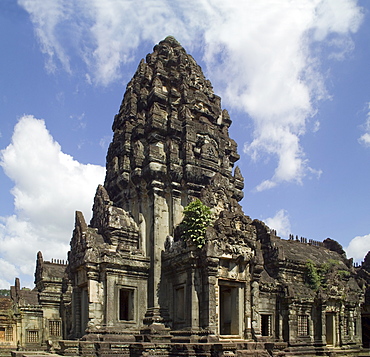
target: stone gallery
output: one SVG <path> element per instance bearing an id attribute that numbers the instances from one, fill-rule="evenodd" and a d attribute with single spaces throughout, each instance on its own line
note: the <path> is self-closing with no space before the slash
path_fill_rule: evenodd
<path id="1" fill-rule="evenodd" d="M 221 101 L 195 61 L 173 37 L 167 37 L 142 61 L 127 87 L 122 103 L 113 123 L 114 137 L 107 154 L 105 183 L 97 188 L 91 222 L 87 223 L 81 211 L 77 213 L 67 261 L 44 261 L 41 252 L 37 256 L 34 290 L 21 289 L 19 279 L 11 289 L 11 297 L 0 298 L 0 345 L 4 351 L 17 350 L 14 355 L 24 355 L 35 349 L 68 356 L 276 356 L 365 356 L 370 340 L 370 253 L 361 266 L 353 266 L 353 260 L 347 258 L 340 244 L 329 238 L 321 242 L 291 236 L 283 240 L 264 223 L 245 216 L 239 203 L 243 196 L 243 176 L 235 164 L 239 158 L 236 143 L 229 137 L 228 130 L 231 123 L 228 111 L 221 109 Z"/>

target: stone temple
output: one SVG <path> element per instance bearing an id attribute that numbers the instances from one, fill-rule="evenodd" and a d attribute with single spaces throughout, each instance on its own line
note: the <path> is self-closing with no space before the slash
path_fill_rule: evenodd
<path id="1" fill-rule="evenodd" d="M 369 355 L 370 333 L 370 253 L 361 266 L 353 266 L 353 260 L 347 258 L 340 244 L 329 238 L 321 242 L 291 236 L 283 240 L 264 223 L 246 216 L 239 203 L 243 196 L 243 176 L 235 164 L 239 158 L 236 143 L 229 137 L 228 130 L 231 123 L 228 111 L 221 109 L 221 101 L 195 61 L 173 37 L 167 37 L 142 61 L 127 87 L 122 103 L 113 123 L 114 137 L 107 154 L 105 183 L 97 188 L 91 222 L 87 223 L 82 213 L 77 213 L 67 261 L 44 261 L 41 252 L 37 256 L 34 290 L 21 289 L 19 279 L 11 290 L 11 297 L 0 297 L 0 350 L 4 356 L 12 350 L 13 356 L 52 354 L 95 357 L 112 356 L 364 356 Z M 184 238 L 181 229 L 185 208 L 192 202 L 200 202 L 211 209 L 212 220 L 205 233 L 202 245 Z"/>

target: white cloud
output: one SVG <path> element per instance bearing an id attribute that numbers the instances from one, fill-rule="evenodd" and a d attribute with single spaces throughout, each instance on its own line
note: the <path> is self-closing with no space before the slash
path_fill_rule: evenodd
<path id="1" fill-rule="evenodd" d="M 18 273 L 14 265 L 5 260 L 1 258 L 0 259 L 0 272 L 5 272 L 5 274 L 1 274 L 4 276 L 0 276 L 0 288 L 8 289 L 9 287 L 10 286 L 14 284 L 14 281 L 17 274 Z"/>
<path id="2" fill-rule="evenodd" d="M 293 2 L 288 0 L 242 1 L 206 0 L 173 1 L 159 0 L 155 1 L 143 0 L 137 6 L 126 0 L 82 0 L 78 2 L 59 0 L 52 2 L 41 0 L 17 0 L 30 14 L 43 52 L 48 55 L 48 67 L 55 67 L 57 58 L 66 70 L 70 70 L 68 51 L 77 52 L 86 65 L 86 81 L 107 86 L 122 76 L 122 65 L 134 59 L 139 45 L 145 41 L 155 43 L 169 34 L 174 35 L 190 51 L 197 49 L 203 52 L 203 56 L 210 78 L 228 106 L 238 108 L 247 112 L 255 124 L 252 140 L 244 145 L 244 151 L 256 161 L 266 156 L 276 158 L 277 166 L 271 177 L 260 184 L 256 190 L 270 189 L 283 181 L 301 183 L 305 176 L 316 171 L 310 167 L 299 139 L 306 133 L 308 123 L 315 114 L 315 102 L 328 98 L 320 68 L 320 60 L 312 53 L 312 45 L 327 47 L 330 58 L 341 59 L 354 47 L 350 35 L 356 31 L 361 23 L 363 15 L 355 0 L 304 0 Z M 63 43 L 66 31 L 73 34 L 72 45 Z M 369 139 L 366 134 L 362 139 L 365 143 Z M 320 128 L 316 120 L 314 130 Z"/>
<path id="3" fill-rule="evenodd" d="M 328 35 L 336 34 L 337 52 L 343 43 L 347 43 L 349 33 L 356 31 L 361 21 L 361 14 L 354 1 L 340 1 L 338 6 L 332 1 L 302 1 L 293 6 L 291 2 L 263 1 L 265 2 L 243 2 L 244 6 L 230 6 L 227 17 L 220 11 L 219 21 L 215 22 L 213 27 L 206 31 L 207 48 L 206 57 L 210 70 L 225 87 L 226 99 L 235 106 L 245 110 L 254 120 L 254 139 L 244 145 L 244 151 L 255 160 L 260 159 L 262 155 L 275 156 L 277 160 L 277 167 L 272 178 L 261 183 L 256 190 L 268 189 L 283 181 L 301 183 L 303 177 L 311 172 L 300 143 L 300 137 L 305 134 L 308 121 L 316 114 L 314 103 L 328 97 L 325 90 L 324 79 L 320 72 L 319 62 L 311 52 L 311 45 L 317 41 L 324 41 Z M 218 59 L 220 55 L 222 63 L 220 67 Z"/>
<path id="4" fill-rule="evenodd" d="M 362 20 L 363 13 L 357 6 L 357 0 L 328 0 L 324 1 L 316 1 L 317 5 L 316 10 L 316 17 L 317 19 L 313 28 L 315 32 L 315 39 L 322 42 L 329 34 L 334 33 L 341 34 L 346 36 L 350 33 L 355 33 L 358 29 L 358 27 Z"/>
<path id="5" fill-rule="evenodd" d="M 370 132 L 367 132 L 361 136 L 360 139 L 359 139 L 362 144 L 368 147 L 369 145 L 370 147 Z"/>
<path id="6" fill-rule="evenodd" d="M 141 41 L 149 40 L 152 42 L 157 42 L 159 38 L 167 36 L 175 31 L 178 32 L 183 26 L 182 22 L 173 11 L 169 2 L 163 0 L 154 2 L 150 0 L 141 1 L 139 5 L 135 5 L 130 1 L 113 1 L 89 0 L 84 3 L 85 9 L 93 21 L 93 25 L 89 29 L 94 42 L 91 52 L 85 53 L 87 62 L 94 70 L 94 77 L 97 82 L 106 85 L 116 79 L 120 66 L 134 59 L 134 54 Z"/>
<path id="7" fill-rule="evenodd" d="M 370 102 L 368 103 L 366 103 L 367 111 L 367 118 L 365 123 L 363 127 L 365 132 L 359 139 L 359 142 L 366 147 L 370 147 Z"/>
<path id="8" fill-rule="evenodd" d="M 109 145 L 112 140 L 112 136 L 105 135 L 107 136 L 102 137 L 99 142 L 99 146 L 104 150 L 107 151 L 109 147 Z"/>
<path id="9" fill-rule="evenodd" d="M 361 236 L 357 236 L 351 240 L 349 244 L 345 249 L 348 258 L 354 258 L 355 261 L 359 262 L 363 261 L 365 256 L 370 249 L 370 234 L 366 234 L 368 235 Z"/>
<path id="10" fill-rule="evenodd" d="M 18 3 L 30 14 L 31 19 L 35 26 L 35 33 L 40 43 L 41 50 L 47 57 L 46 68 L 48 72 L 55 72 L 57 67 L 55 61 L 59 60 L 67 72 L 71 73 L 70 60 L 63 47 L 63 45 L 58 37 L 57 30 L 62 31 L 66 31 L 60 25 L 64 22 L 69 19 L 72 9 L 69 1 L 61 0 L 48 1 L 40 0 L 18 0 Z"/>
<path id="11" fill-rule="evenodd" d="M 103 167 L 95 165 L 84 165 L 76 161 L 70 156 L 62 152 L 59 144 L 55 142 L 47 130 L 43 121 L 28 115 L 21 118 L 15 127 L 11 144 L 1 152 L 1 159 L 0 164 L 6 174 L 14 183 L 12 191 L 14 198 L 15 214 L 8 217 L 0 217 L 0 259 L 6 260 L 12 267 L 11 274 L 15 273 L 28 275 L 27 285 L 32 282 L 33 267 L 37 251 L 42 250 L 46 259 L 54 258 L 65 259 L 73 227 L 75 209 L 83 211 L 87 220 L 90 219 L 94 193 L 98 184 L 103 182 L 105 171 Z M 9 269 L 5 270 L 0 269 L 0 279 L 6 280 L 9 276 Z"/>
<path id="12" fill-rule="evenodd" d="M 286 210 L 282 209 L 278 211 L 277 211 L 274 217 L 268 218 L 263 221 L 271 228 L 276 230 L 277 231 L 277 235 L 281 236 L 286 237 L 291 233 L 291 226 L 288 213 Z"/>

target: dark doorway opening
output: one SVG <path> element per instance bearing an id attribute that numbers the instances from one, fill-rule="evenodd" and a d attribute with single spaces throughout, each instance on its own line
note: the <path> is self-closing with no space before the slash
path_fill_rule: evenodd
<path id="1" fill-rule="evenodd" d="M 262 336 L 271 336 L 272 334 L 272 315 L 270 314 L 262 314 L 261 317 L 261 332 Z"/>
<path id="2" fill-rule="evenodd" d="M 238 291 L 239 287 L 235 286 L 224 285 L 220 285 L 220 322 L 220 335 L 239 335 L 239 306 Z"/>
<path id="3" fill-rule="evenodd" d="M 363 347 L 366 348 L 370 348 L 370 315 L 369 315 L 362 316 L 362 320 L 361 318 L 362 324 L 362 337 Z"/>
<path id="4" fill-rule="evenodd" d="M 127 321 L 134 320 L 134 290 L 130 289 L 123 288 L 119 290 L 119 320 Z"/>

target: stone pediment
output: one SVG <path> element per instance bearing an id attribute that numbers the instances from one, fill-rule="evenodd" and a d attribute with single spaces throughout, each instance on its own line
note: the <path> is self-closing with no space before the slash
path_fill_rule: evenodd
<path id="1" fill-rule="evenodd" d="M 110 245 L 116 246 L 118 250 L 125 250 L 127 251 L 139 249 L 139 238 L 140 236 L 138 227 L 132 216 L 122 208 L 114 206 L 112 201 L 110 200 L 107 192 L 103 186 L 99 185 L 95 196 L 93 210 L 93 216 L 91 222 L 91 227 L 96 229 L 99 234 L 103 236 L 104 242 Z"/>

